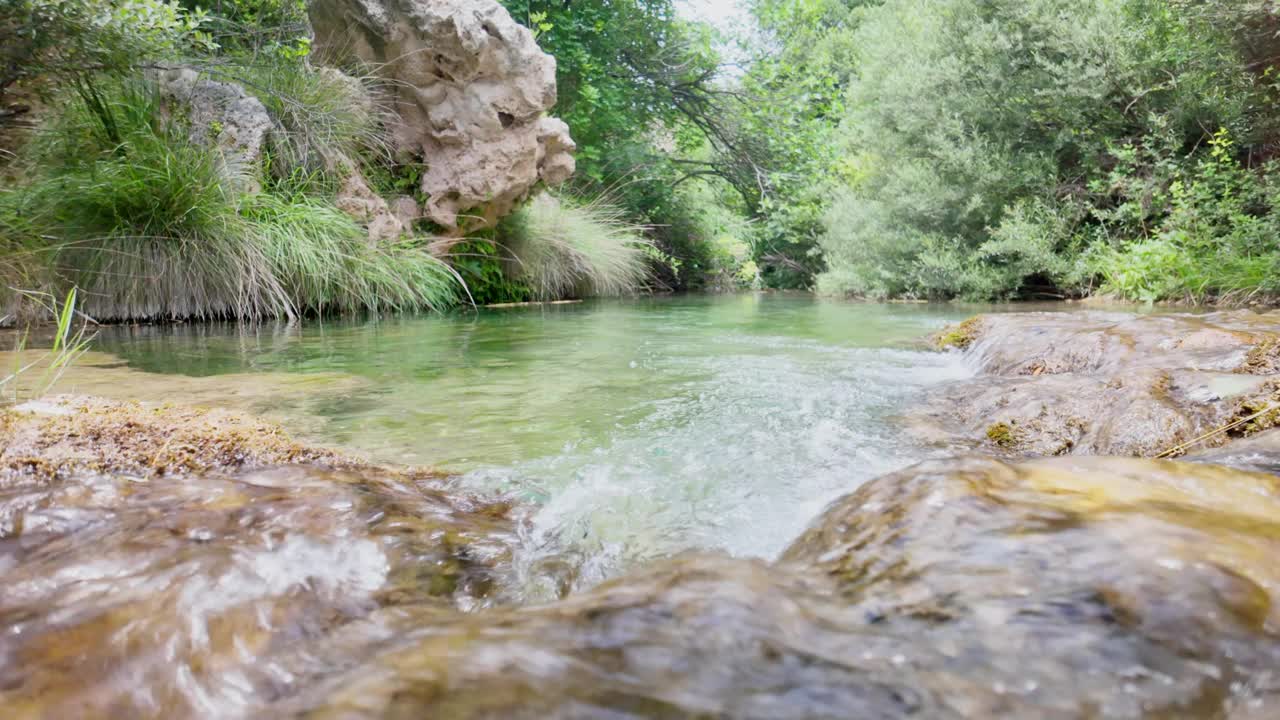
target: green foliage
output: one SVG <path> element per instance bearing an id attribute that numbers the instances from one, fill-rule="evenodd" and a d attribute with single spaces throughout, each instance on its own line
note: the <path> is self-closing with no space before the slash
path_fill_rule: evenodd
<path id="1" fill-rule="evenodd" d="M 29 221 L 21 215 L 19 194 L 13 189 L 0 187 L 0 327 L 15 325 L 45 314 L 45 306 L 29 301 L 50 287 L 50 282 L 45 244 Z"/>
<path id="2" fill-rule="evenodd" d="M 490 237 L 479 237 L 460 242 L 451 247 L 447 259 L 464 283 L 472 301 L 479 305 L 526 302 L 533 299 L 532 292 L 523 278 L 513 277 L 507 266 L 511 264 L 506 260 L 510 255 Z"/>
<path id="3" fill-rule="evenodd" d="M 270 139 L 268 171 L 277 179 L 330 180 L 343 169 L 363 159 L 373 164 L 387 164 L 390 153 L 383 129 L 385 112 L 374 100 L 373 79 L 359 79 L 329 70 L 315 70 L 295 60 L 268 55 L 244 60 L 219 70 L 219 74 L 241 84 L 261 100 L 277 125 Z"/>
<path id="4" fill-rule="evenodd" d="M 85 322 L 77 323 L 77 292 L 73 287 L 60 302 L 54 296 L 38 292 L 24 292 L 25 296 L 34 304 L 42 307 L 55 321 L 52 343 L 51 347 L 31 358 L 24 354 L 30 332 L 30 327 L 23 331 L 16 341 L 13 356 L 13 366 L 7 370 L 0 370 L 0 402 L 17 402 L 20 396 L 37 397 L 45 393 L 74 361 L 88 349 L 92 337 Z M 20 394 L 18 385 L 25 380 L 27 375 L 36 369 L 40 370 L 39 378 L 31 384 L 31 388 Z"/>
<path id="5" fill-rule="evenodd" d="M 844 95 L 857 61 L 854 33 L 872 2 L 868 0 L 758 0 L 751 7 L 763 38 L 752 38 L 750 51 L 759 53 L 738 85 L 745 100 L 735 108 L 735 152 L 725 153 L 724 160 L 735 168 L 750 214 L 757 220 L 752 253 L 761 268 L 763 282 L 772 287 L 807 288 L 824 265 L 817 242 L 822 233 L 822 217 L 840 159 L 836 141 L 836 125 L 844 107 Z"/>
<path id="6" fill-rule="evenodd" d="M 648 273 L 646 241 L 639 226 L 627 222 L 619 209 L 598 200 L 582 203 L 543 193 L 508 218 L 500 229 L 499 235 L 512 260 L 510 274 L 521 279 L 529 288 L 534 298 L 543 300 L 590 296 L 614 296 L 634 293 L 642 288 Z"/>
<path id="7" fill-rule="evenodd" d="M 5 40 L 0 46 L 0 100 L 8 87 L 25 78 L 46 75 L 62 81 L 74 78 L 82 84 L 93 74 L 119 74 L 129 72 L 146 61 L 167 56 L 191 44 L 205 45 L 209 37 L 198 30 L 205 15 L 200 11 L 186 12 L 173 0 L 10 0 L 0 5 L 0 36 Z"/>
<path id="8" fill-rule="evenodd" d="M 181 0 L 181 4 L 191 12 L 202 12 L 205 18 L 204 28 L 213 43 L 222 50 L 234 53 L 248 52 L 256 58 L 284 60 L 299 60 L 310 53 L 310 34 L 306 11 L 306 0 Z"/>
<path id="9" fill-rule="evenodd" d="M 1258 175 L 1240 167 L 1238 153 L 1227 152 L 1219 170 L 1233 169 L 1239 185 L 1230 191 L 1214 186 L 1205 155 L 1218 152 L 1205 128 L 1258 139 L 1264 92 L 1235 49 L 1237 39 L 1214 13 L 1182 12 L 1181 3 L 1162 0 L 941 0 L 888 0 L 865 14 L 853 36 L 858 56 L 841 127 L 840 185 L 828 210 L 821 244 L 829 269 L 818 285 L 825 290 L 875 296 L 1003 298 L 1088 290 L 1096 273 L 1116 292 L 1153 297 L 1186 292 L 1186 283 L 1151 288 L 1118 269 L 1132 240 L 1134 257 L 1154 266 L 1180 264 L 1193 245 L 1202 260 L 1209 246 L 1235 281 L 1247 282 L 1262 265 L 1256 255 L 1238 256 L 1252 241 L 1241 240 L 1265 202 L 1243 199 L 1244 186 L 1257 186 Z M 1178 187 L 1173 180 L 1190 172 L 1199 180 Z M 1180 200 L 1172 195 L 1177 187 L 1200 189 Z"/>
<path id="10" fill-rule="evenodd" d="M 1218 131 L 1210 142 L 1210 150 L 1192 166 L 1178 169 L 1159 195 L 1164 212 L 1151 220 L 1149 231 L 1118 243 L 1096 242 L 1085 256 L 1086 265 L 1101 278 L 1101 291 L 1136 300 L 1234 301 L 1247 299 L 1258 293 L 1273 295 L 1280 293 L 1280 247 L 1274 242 L 1280 231 L 1280 168 L 1271 162 L 1256 171 L 1241 166 L 1235 159 L 1235 146 L 1225 131 Z"/>
<path id="11" fill-rule="evenodd" d="M 558 102 L 555 113 L 569 124 L 578 147 L 579 179 L 606 186 L 635 169 L 613 161 L 615 145 L 646 137 L 659 127 L 674 134 L 673 141 L 699 143 L 701 137 L 686 130 L 688 123 L 709 119 L 711 109 L 708 83 L 715 74 L 718 62 L 707 29 L 680 20 L 672 0 L 623 0 L 604 2 L 597 0 L 570 5 L 546 0 L 506 0 L 505 4 L 514 18 L 535 30 L 540 47 L 556 57 Z"/>
<path id="12" fill-rule="evenodd" d="M 432 256 L 423 243 L 409 240 L 391 244 L 370 245 L 361 229 L 345 214 L 326 201 L 304 195 L 284 196 L 261 192 L 244 200 L 240 216 L 246 220 L 246 230 L 266 257 L 271 271 L 297 312 L 317 313 L 383 311 L 442 310 L 456 304 L 460 287 L 458 275 L 442 261 Z"/>
<path id="13" fill-rule="evenodd" d="M 646 241 L 641 228 L 627 221 L 621 210 L 602 201 L 578 202 L 543 193 L 505 220 L 499 231 L 500 241 L 511 257 L 509 274 L 521 280 L 529 289 L 532 298 L 539 300 L 633 294 L 644 288 L 649 272 Z"/>
<path id="14" fill-rule="evenodd" d="M 51 247 L 53 269 L 64 284 L 85 289 L 85 312 L 102 319 L 296 316 L 305 313 L 446 308 L 456 300 L 456 275 L 423 247 L 411 244 L 371 247 L 357 223 L 325 201 L 299 194 L 243 193 L 244 182 L 214 148 L 193 142 L 180 120 L 159 111 L 157 94 L 145 83 L 133 82 L 103 88 L 122 141 L 108 145 L 96 131 L 91 112 L 68 110 L 37 145 L 35 165 L 43 170 L 37 181 L 17 192 L 13 211 L 38 237 L 61 238 Z"/>
<path id="15" fill-rule="evenodd" d="M 644 236 L 643 228 L 628 221 L 623 210 L 602 200 L 584 201 L 543 192 L 503 221 L 491 236 L 470 238 L 451 247 L 447 258 L 464 282 L 476 305 L 633 294 L 646 288 L 654 265 L 661 267 L 668 259 Z"/>
<path id="16" fill-rule="evenodd" d="M 736 208 L 733 200 L 719 197 L 728 169 L 708 148 L 729 138 L 723 91 L 716 83 L 721 66 L 710 27 L 682 20 L 672 0 L 589 0 L 571 5 L 543 0 L 503 0 L 513 16 L 535 31 L 539 45 L 557 59 L 558 102 L 554 113 L 568 122 L 577 145 L 577 169 L 570 192 L 585 197 L 607 196 L 630 220 L 644 227 L 658 254 L 669 261 L 661 264 L 659 285 L 674 290 L 701 288 L 718 268 L 704 218 L 705 208 L 694 204 L 685 190 L 692 185 L 715 185 L 719 209 Z"/>

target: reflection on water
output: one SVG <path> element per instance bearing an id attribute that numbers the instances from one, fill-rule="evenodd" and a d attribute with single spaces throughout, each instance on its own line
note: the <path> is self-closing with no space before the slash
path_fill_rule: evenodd
<path id="1" fill-rule="evenodd" d="M 509 489 L 541 505 L 527 539 L 525 567 L 534 572 L 573 554 L 571 585 L 589 584 L 617 570 L 620 562 L 663 555 L 688 547 L 721 548 L 743 555 L 773 556 L 829 500 L 875 475 L 911 462 L 925 452 L 899 437 L 892 418 L 923 386 L 967 374 L 958 357 L 924 351 L 921 338 L 965 311 L 934 306 L 849 304 L 795 296 L 738 295 L 548 306 L 365 322 L 107 328 L 94 349 L 114 354 L 135 371 L 166 374 L 179 382 L 153 382 L 154 375 L 137 373 L 117 387 L 69 375 L 62 388 L 102 394 L 216 402 L 223 391 L 232 404 L 280 420 L 309 440 L 356 449 L 382 461 L 435 465 L 462 473 L 473 487 Z M 314 378 L 308 387 L 286 391 L 302 377 Z"/>

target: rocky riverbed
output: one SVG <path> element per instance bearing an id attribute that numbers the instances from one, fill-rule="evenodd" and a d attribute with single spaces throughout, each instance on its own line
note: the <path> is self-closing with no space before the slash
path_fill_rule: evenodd
<path id="1" fill-rule="evenodd" d="M 7 411 L 0 420 L 0 699 L 8 717 L 596 718 L 601 717 L 886 718 L 1272 718 L 1280 712 L 1280 478 L 1272 402 L 1280 314 L 1138 315 L 1090 313 L 986 315 L 942 335 L 980 371 L 943 387 L 904 415 L 904 425 L 952 454 L 874 480 L 834 503 L 774 562 L 701 553 L 675 556 L 546 606 L 516 606 L 505 591 L 526 508 L 509 498 L 478 496 L 427 470 L 383 466 L 295 442 L 275 426 L 236 413 L 65 398 Z"/>

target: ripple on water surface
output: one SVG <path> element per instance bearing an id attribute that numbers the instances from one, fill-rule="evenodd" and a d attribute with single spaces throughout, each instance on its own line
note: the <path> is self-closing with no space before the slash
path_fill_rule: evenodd
<path id="1" fill-rule="evenodd" d="M 519 556 L 529 593 L 588 586 L 635 562 L 691 548 L 718 548 L 740 555 L 772 557 L 828 502 L 867 479 L 921 458 L 927 450 L 900 437 L 893 417 L 925 386 L 969 374 L 957 356 L 924 351 L 920 338 L 965 312 L 928 306 L 847 304 L 800 297 L 740 295 L 629 302 L 607 302 L 360 323 L 263 327 L 207 326 L 115 330 L 101 337 L 98 348 L 121 356 L 136 370 L 204 376 L 205 383 L 255 378 L 255 400 L 242 398 L 248 409 L 272 416 L 314 441 L 351 447 L 390 462 L 434 464 L 465 473 L 465 482 L 479 488 L 513 489 L 539 505 Z M 348 379 L 319 384 L 300 395 L 263 392 L 264 375 L 283 379 L 301 374 Z M 126 394 L 145 395 L 147 383 L 131 383 Z"/>

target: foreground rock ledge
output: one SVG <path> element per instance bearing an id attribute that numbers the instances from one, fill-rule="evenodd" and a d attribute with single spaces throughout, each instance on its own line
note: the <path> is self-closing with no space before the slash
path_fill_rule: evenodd
<path id="1" fill-rule="evenodd" d="M 697 554 L 672 559 L 552 606 L 464 617 L 445 625 L 412 616 L 387 620 L 403 630 L 394 642 L 347 650 L 358 661 L 270 707 L 275 714 L 313 718 L 412 717 L 421 712 L 461 718 L 630 717 L 841 718 L 1269 718 L 1280 708 L 1280 612 L 1277 607 L 1280 498 L 1275 477 L 1199 465 L 1116 459 L 1051 460 L 1017 465 L 972 458 L 926 464 L 873 481 L 836 504 L 773 565 Z"/>
<path id="2" fill-rule="evenodd" d="M 7 718 L 222 717 L 390 718 L 703 717 L 782 718 L 1274 718 L 1280 707 L 1280 481 L 1274 476 L 1204 464 L 1112 458 L 1059 458 L 1014 464 L 977 456 L 930 462 L 870 482 L 829 508 L 774 564 L 705 554 L 674 557 L 558 603 L 521 609 L 492 602 L 512 579 L 504 569 L 515 525 L 510 504 L 472 497 L 429 475 L 365 465 L 296 445 L 270 426 L 227 414 L 62 400 L 53 406 L 79 414 L 6 415 L 0 430 L 9 447 L 59 448 L 56 463 L 6 468 L 0 487 L 0 704 Z M 100 443 L 124 443 L 128 425 L 162 442 L 104 454 Z M 158 468 L 142 461 L 165 443 L 192 446 Z M 32 439 L 31 423 L 60 431 Z M 155 437 L 171 420 L 183 429 Z"/>

